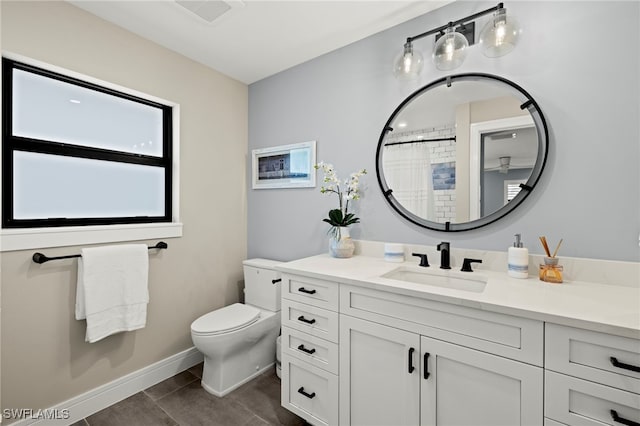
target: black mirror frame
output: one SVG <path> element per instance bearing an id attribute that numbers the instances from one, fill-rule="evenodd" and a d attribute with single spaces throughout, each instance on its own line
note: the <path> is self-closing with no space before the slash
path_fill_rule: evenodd
<path id="1" fill-rule="evenodd" d="M 449 232 L 456 232 L 470 230 L 482 227 L 494 222 L 511 212 L 526 198 L 536 185 L 541 175 L 547 160 L 549 140 L 548 128 L 542 111 L 536 102 L 522 87 L 507 79 L 495 75 L 480 73 L 464 73 L 444 77 L 434 81 L 417 90 L 407 97 L 394 111 L 385 124 L 380 136 L 376 152 L 376 173 L 379 185 L 386 200 L 401 216 L 415 224 L 428 229 Z M 382 151 L 385 136 L 390 129 L 390 125 L 402 109 L 416 97 L 431 89 L 444 84 L 449 86 L 456 81 L 475 81 L 487 79 L 510 86 L 522 95 L 521 109 L 527 109 L 532 117 L 538 133 L 538 149 L 536 161 L 531 174 L 526 183 L 521 186 L 522 190 L 506 205 L 492 213 L 479 219 L 462 223 L 441 223 L 428 220 L 415 215 L 402 206 L 393 195 L 393 190 L 388 187 L 382 171 Z"/>

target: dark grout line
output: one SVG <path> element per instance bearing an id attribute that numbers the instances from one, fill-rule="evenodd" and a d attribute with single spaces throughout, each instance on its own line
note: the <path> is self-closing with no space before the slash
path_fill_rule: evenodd
<path id="1" fill-rule="evenodd" d="M 154 404 L 157 405 L 157 401 L 158 401 L 180 390 L 196 381 L 200 381 L 201 379 L 194 375 L 194 379 L 175 389 L 167 393 L 156 399 L 154 399 L 147 393 L 147 389 L 146 389 L 142 391 L 145 395 L 149 397 Z"/>

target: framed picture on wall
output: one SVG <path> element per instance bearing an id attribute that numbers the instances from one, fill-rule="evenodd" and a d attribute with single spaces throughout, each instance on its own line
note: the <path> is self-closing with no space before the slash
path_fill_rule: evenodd
<path id="1" fill-rule="evenodd" d="M 300 143 L 253 150 L 252 155 L 252 189 L 316 187 L 316 174 L 313 167 L 316 161 L 316 141 L 309 141 Z"/>

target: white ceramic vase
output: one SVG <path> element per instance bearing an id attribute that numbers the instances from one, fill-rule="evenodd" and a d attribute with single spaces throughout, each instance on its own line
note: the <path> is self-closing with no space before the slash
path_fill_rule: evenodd
<path id="1" fill-rule="evenodd" d="M 341 258 L 348 258 L 352 257 L 355 249 L 355 244 L 351 238 L 348 227 L 338 227 L 336 235 L 331 237 L 329 243 L 329 252 L 332 257 Z"/>

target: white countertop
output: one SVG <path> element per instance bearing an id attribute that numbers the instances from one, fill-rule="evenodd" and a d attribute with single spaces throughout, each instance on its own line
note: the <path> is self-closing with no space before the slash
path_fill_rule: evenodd
<path id="1" fill-rule="evenodd" d="M 398 263 L 386 262 L 382 258 L 357 255 L 348 259 L 333 258 L 324 254 L 280 264 L 275 268 L 282 272 L 360 286 L 485 310 L 598 331 L 640 339 L 640 287 L 633 287 L 575 281 L 553 284 L 540 281 L 537 277 L 531 276 L 527 279 L 512 278 L 504 272 L 489 271 L 461 272 L 456 269 L 442 270 L 435 266 L 428 267 L 428 272 L 434 274 L 468 277 L 486 277 L 487 284 L 483 292 L 477 293 L 389 279 L 380 277 L 399 267 L 422 269 L 416 265 L 416 261 Z"/>

